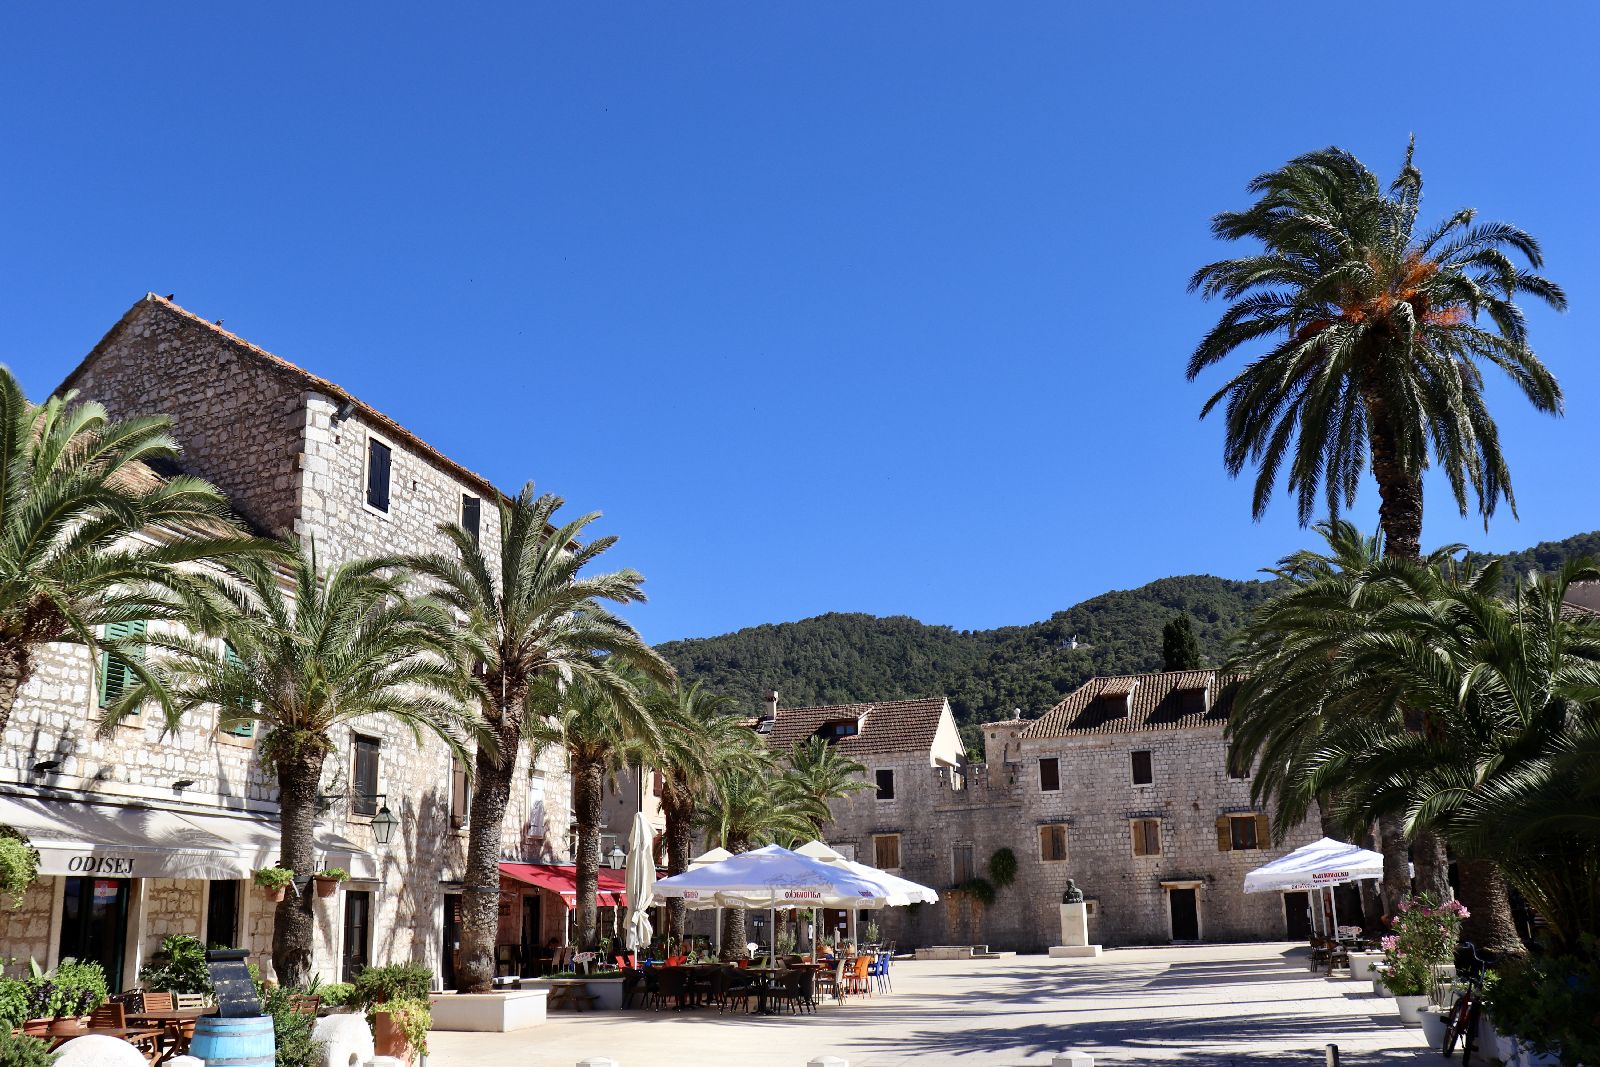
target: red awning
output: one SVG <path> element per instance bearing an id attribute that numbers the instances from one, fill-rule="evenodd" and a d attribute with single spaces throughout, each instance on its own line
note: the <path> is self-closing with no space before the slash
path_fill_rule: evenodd
<path id="1" fill-rule="evenodd" d="M 574 865 L 532 864 L 501 862 L 500 867 L 501 874 L 517 881 L 559 894 L 568 908 L 576 907 L 576 870 Z M 626 907 L 625 883 L 621 873 L 602 868 L 599 872 L 599 890 L 597 894 L 597 905 L 604 907 Z"/>

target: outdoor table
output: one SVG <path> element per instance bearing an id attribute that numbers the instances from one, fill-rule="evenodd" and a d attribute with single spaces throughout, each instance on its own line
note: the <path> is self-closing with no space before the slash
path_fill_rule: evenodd
<path id="1" fill-rule="evenodd" d="M 768 1001 L 768 995 L 771 990 L 776 976 L 781 973 L 779 968 L 769 967 L 748 967 L 745 972 L 758 977 L 757 987 L 758 1001 L 756 1013 L 762 1015 L 772 1015 L 777 1013 L 769 1008 Z"/>
<path id="2" fill-rule="evenodd" d="M 214 1012 L 215 1008 L 204 1007 L 198 1008 L 172 1009 L 129 1013 L 124 1017 L 130 1027 L 154 1027 L 161 1031 L 164 1042 L 179 1042 L 192 1036 L 196 1021 L 201 1017 Z M 186 1048 L 186 1044 L 178 1044 L 179 1052 Z"/>
<path id="3" fill-rule="evenodd" d="M 158 1027 L 93 1027 L 81 1026 L 53 1028 L 47 1035 L 39 1035 L 51 1039 L 50 1047 L 52 1051 L 73 1038 L 91 1035 L 109 1036 L 131 1042 L 132 1038 L 159 1037 L 164 1031 Z"/>

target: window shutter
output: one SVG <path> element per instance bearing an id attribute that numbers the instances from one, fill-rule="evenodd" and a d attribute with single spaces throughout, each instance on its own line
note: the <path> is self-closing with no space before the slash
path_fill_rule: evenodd
<path id="1" fill-rule="evenodd" d="M 466 767 L 460 760 L 452 760 L 451 794 L 451 827 L 458 829 L 466 825 L 467 819 L 467 802 Z"/>
<path id="2" fill-rule="evenodd" d="M 124 655 L 107 649 L 102 651 L 100 663 L 99 702 L 101 707 L 109 707 L 137 684 L 137 678 Z M 143 646 L 140 640 L 146 633 L 146 622 L 141 620 L 106 624 L 103 631 L 103 640 L 123 642 L 127 657 L 143 660 Z"/>
<path id="3" fill-rule="evenodd" d="M 1261 849 L 1266 849 L 1270 847 L 1270 833 L 1269 816 L 1265 813 L 1258 813 L 1254 815 L 1256 834 L 1256 848 Z"/>
<path id="4" fill-rule="evenodd" d="M 368 486 L 367 499 L 370 506 L 387 512 L 389 505 L 391 451 L 389 447 L 376 439 L 369 439 L 368 452 Z"/>
<path id="5" fill-rule="evenodd" d="M 1147 855 L 1160 855 L 1162 851 L 1161 838 L 1161 822 L 1156 819 L 1145 820 L 1148 837 L 1147 850 Z"/>
<path id="6" fill-rule="evenodd" d="M 470 535 L 474 543 L 478 543 L 480 535 L 480 508 L 481 502 L 478 497 L 470 495 L 463 495 L 462 502 L 462 526 Z"/>
<path id="7" fill-rule="evenodd" d="M 255 725 L 254 719 L 239 720 L 234 718 L 225 711 L 219 718 L 219 728 L 230 735 L 246 738 L 253 736 Z M 236 668 L 244 665 L 231 645 L 224 644 L 224 658 L 228 666 Z M 254 711 L 253 707 L 241 703 L 234 714 L 252 715 Z"/>
<path id="8" fill-rule="evenodd" d="M 1227 852 L 1232 850 L 1231 821 L 1230 817 L 1226 815 L 1216 817 L 1216 826 L 1217 846 L 1219 851 Z"/>
<path id="9" fill-rule="evenodd" d="M 1131 825 L 1131 829 L 1133 841 L 1133 851 L 1135 856 L 1143 856 L 1147 855 L 1143 820 L 1135 820 Z"/>

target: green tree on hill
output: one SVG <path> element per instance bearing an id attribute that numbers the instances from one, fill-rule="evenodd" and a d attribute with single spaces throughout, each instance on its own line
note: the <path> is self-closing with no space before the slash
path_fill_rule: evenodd
<path id="1" fill-rule="evenodd" d="M 1181 613 L 1173 618 L 1163 629 L 1163 671 L 1176 671 L 1198 669 L 1204 664 L 1188 613 Z"/>

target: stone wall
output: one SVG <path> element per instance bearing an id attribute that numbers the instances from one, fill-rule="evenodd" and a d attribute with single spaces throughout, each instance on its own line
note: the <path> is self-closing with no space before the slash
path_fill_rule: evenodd
<path id="1" fill-rule="evenodd" d="M 234 510 L 261 531 L 289 531 L 296 516 L 298 481 L 295 464 L 303 392 L 286 373 L 269 366 L 238 343 L 158 298 L 148 297 L 134 305 L 69 382 L 83 397 L 100 401 L 114 417 L 171 415 L 174 435 L 182 447 L 184 468 L 212 482 L 227 495 Z"/>
<path id="2" fill-rule="evenodd" d="M 145 879 L 141 882 L 143 898 L 139 905 L 144 917 L 142 960 L 147 960 L 160 949 L 162 939 L 169 935 L 186 934 L 204 937 L 204 882 L 195 880 Z"/>
<path id="3" fill-rule="evenodd" d="M 0 903 L 0 953 L 0 969 L 7 977 L 27 977 L 30 959 L 36 959 L 43 967 L 48 961 L 41 947 L 48 943 L 53 905 L 57 889 L 57 878 L 40 876 L 26 891 L 19 907 L 12 908 L 9 898 Z"/>
<path id="4" fill-rule="evenodd" d="M 1282 847 L 1235 851 L 1218 849 L 1217 816 L 1252 812 L 1249 781 L 1229 778 L 1225 765 L 1226 744 L 1219 727 L 1194 730 L 1155 730 L 1017 743 L 1011 736 L 997 737 L 992 746 L 1018 762 L 970 767 L 964 789 L 927 765 L 926 753 L 869 761 L 868 772 L 887 767 L 896 771 L 896 798 L 878 801 L 871 790 L 833 803 L 829 842 L 854 845 L 858 859 L 872 865 L 874 834 L 900 834 L 901 875 L 934 888 L 944 897 L 938 905 L 884 910 L 875 917 L 884 938 L 899 941 L 899 946 L 986 943 L 1001 949 L 1042 950 L 1059 937 L 1058 904 L 1069 877 L 1097 904 L 1090 920 L 1091 941 L 1107 945 L 1166 943 L 1171 937 L 1166 882 L 1196 882 L 1201 939 L 1215 941 L 1277 939 L 1286 934 L 1279 894 L 1243 895 L 1244 873 L 1318 837 L 1314 820 L 1295 828 Z M 992 907 L 947 892 L 957 880 L 956 857 L 970 855 L 973 873 L 987 878 L 990 859 L 1001 846 L 1011 848 L 1019 864 L 1014 884 L 999 889 Z M 1161 818 L 1161 855 L 1134 857 L 1131 818 Z M 1067 825 L 1067 860 L 1047 862 L 1041 854 L 1040 826 L 1056 823 Z M 1155 782 L 1148 786 L 1133 786 L 1130 767 L 1133 750 L 1151 751 Z M 1059 759 L 1060 790 L 1040 789 L 1039 758 Z"/>

